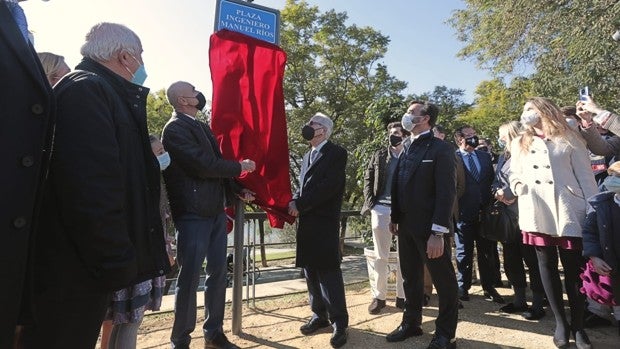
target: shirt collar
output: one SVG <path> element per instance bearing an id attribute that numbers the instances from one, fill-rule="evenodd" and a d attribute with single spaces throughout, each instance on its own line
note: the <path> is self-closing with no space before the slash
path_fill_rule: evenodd
<path id="1" fill-rule="evenodd" d="M 412 141 L 414 141 L 422 136 L 423 136 L 431 132 L 431 130 L 426 130 L 428 131 L 425 131 L 415 136 L 413 134 L 410 136 Z"/>
<path id="2" fill-rule="evenodd" d="M 325 140 L 320 143 L 315 147 L 312 148 L 312 150 L 315 150 L 320 151 L 321 148 L 327 143 L 327 139 Z"/>

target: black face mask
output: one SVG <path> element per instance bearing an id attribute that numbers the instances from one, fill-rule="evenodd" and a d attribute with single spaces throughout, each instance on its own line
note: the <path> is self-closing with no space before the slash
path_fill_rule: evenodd
<path id="1" fill-rule="evenodd" d="M 465 138 L 465 144 L 471 146 L 472 148 L 476 148 L 479 144 L 479 138 L 476 136 L 471 136 L 473 137 Z"/>
<path id="2" fill-rule="evenodd" d="M 390 135 L 389 141 L 391 146 L 394 147 L 395 147 L 401 144 L 402 142 L 402 137 L 400 136 L 394 135 Z"/>
<path id="3" fill-rule="evenodd" d="M 305 140 L 309 141 L 313 139 L 315 136 L 315 129 L 309 125 L 304 125 L 301 130 L 302 136 Z"/>
<path id="4" fill-rule="evenodd" d="M 484 152 L 488 152 L 488 147 L 484 146 L 480 147 L 479 147 L 476 149 Z"/>
<path id="5" fill-rule="evenodd" d="M 195 107 L 199 110 L 201 111 L 205 108 L 206 104 L 206 99 L 202 92 L 199 92 L 197 96 L 195 97 L 198 101 L 198 103 Z"/>

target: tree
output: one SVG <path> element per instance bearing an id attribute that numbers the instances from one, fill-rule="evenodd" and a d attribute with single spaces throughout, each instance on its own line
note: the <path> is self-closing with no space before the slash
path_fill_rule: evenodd
<path id="1" fill-rule="evenodd" d="M 449 88 L 445 86 L 435 86 L 434 91 L 425 92 L 420 95 L 412 95 L 407 98 L 409 101 L 414 100 L 426 100 L 438 106 L 439 110 L 439 114 L 437 124 L 442 125 L 446 130 L 448 136 L 458 127 L 458 118 L 461 116 L 471 108 L 471 104 L 464 102 L 464 90 L 460 89 Z"/>
<path id="2" fill-rule="evenodd" d="M 545 1 L 517 0 L 511 1 L 489 0 L 465 0 L 466 8 L 455 11 L 449 22 L 457 32 L 458 38 L 466 44 L 458 55 L 463 58 L 475 58 L 480 66 L 489 69 L 499 77 L 506 75 L 523 75 L 524 71 L 534 71 L 530 78 L 532 85 L 531 93 L 552 98 L 559 104 L 575 104 L 579 87 L 588 85 L 600 104 L 610 107 L 620 107 L 620 102 L 617 97 L 620 93 L 620 44 L 610 39 L 620 15 L 620 3 L 616 0 L 563 0 Z"/>
<path id="3" fill-rule="evenodd" d="M 380 139 L 385 142 L 385 114 L 370 107 L 391 97 L 391 103 L 404 100 L 401 93 L 407 84 L 389 75 L 387 67 L 381 63 L 390 39 L 371 28 L 345 24 L 348 18 L 346 12 L 339 13 L 331 10 L 321 14 L 317 6 L 309 6 L 306 1 L 288 0 L 281 14 L 281 46 L 287 53 L 287 64 L 284 85 L 284 93 L 287 110 L 287 118 L 290 143 L 291 177 L 297 178 L 301 166 L 300 162 L 309 145 L 300 137 L 300 129 L 315 112 L 322 112 L 330 116 L 334 123 L 333 140 L 349 150 L 349 159 L 347 169 L 347 184 L 345 194 L 345 208 L 354 208 L 362 199 L 362 177 L 359 169 L 364 168 L 372 147 Z"/>
<path id="4" fill-rule="evenodd" d="M 149 93 L 147 100 L 147 122 L 149 133 L 161 137 L 161 133 L 166 122 L 170 119 L 173 109 L 171 105 L 168 102 L 166 98 L 164 89 L 157 90 L 159 91 Z"/>

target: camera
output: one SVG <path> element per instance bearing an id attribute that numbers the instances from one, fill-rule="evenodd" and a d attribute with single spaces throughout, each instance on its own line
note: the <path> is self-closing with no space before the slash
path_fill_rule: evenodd
<path id="1" fill-rule="evenodd" d="M 589 89 L 587 85 L 579 90 L 579 100 L 583 101 L 587 100 L 587 97 L 590 96 Z"/>

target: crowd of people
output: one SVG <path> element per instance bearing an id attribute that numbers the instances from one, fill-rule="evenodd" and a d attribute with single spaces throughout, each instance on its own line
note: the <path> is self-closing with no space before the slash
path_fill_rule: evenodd
<path id="1" fill-rule="evenodd" d="M 206 97 L 189 82 L 179 81 L 170 84 L 165 94 L 174 111 L 160 136 L 147 134 L 146 101 L 150 90 L 142 85 L 147 77 L 140 38 L 130 28 L 110 22 L 93 25 L 81 49 L 83 60 L 71 71 L 61 55 L 35 53 L 18 0 L 0 0 L 0 80 L 2 120 L 4 140 L 12 146 L 2 148 L 0 155 L 10 160 L 2 173 L 2 196 L 0 218 L 8 225 L 0 275 L 10 286 L 1 291 L 0 348 L 94 348 L 101 332 L 101 348 L 135 348 L 138 329 L 146 310 L 159 310 L 168 271 L 177 263 L 179 271 L 175 292 L 175 315 L 170 340 L 172 348 L 189 348 L 196 322 L 196 300 L 201 268 L 206 261 L 204 341 L 204 348 L 237 348 L 223 333 L 226 284 L 226 204 L 235 199 L 251 202 L 255 195 L 233 179 L 258 167 L 252 159 L 225 160 L 210 126 L 196 117 L 206 106 Z M 557 324 L 551 338 L 557 348 L 567 348 L 572 337 L 578 349 L 593 347 L 584 329 L 592 319 L 620 321 L 620 281 L 617 271 L 620 261 L 620 162 L 614 163 L 620 152 L 620 116 L 600 108 L 589 96 L 562 110 L 550 99 L 535 97 L 525 102 L 521 118 L 500 126 L 498 144 L 504 152 L 494 155 L 490 139 L 480 139 L 474 128 L 465 124 L 454 131 L 454 144 L 445 140 L 446 132 L 437 122 L 440 110 L 428 101 L 411 101 L 401 121 L 387 124 L 387 145 L 371 155 L 364 177 L 364 213 L 370 213 L 376 259 L 368 313 L 378 314 L 386 307 L 389 252 L 393 236 L 397 238 L 398 261 L 395 306 L 403 310 L 401 323 L 385 337 L 391 343 L 422 335 L 422 309 L 429 304 L 434 286 L 438 300 L 436 328 L 428 349 L 456 348 L 457 315 L 470 299 L 475 256 L 484 297 L 503 306 L 498 311 L 520 314 L 533 322 L 545 316 L 547 305 Z M 331 325 L 330 347 L 339 348 L 347 343 L 349 322 L 339 247 L 340 214 L 346 182 L 347 150 L 329 140 L 335 126 L 327 114 L 314 113 L 300 132 L 310 147 L 302 160 L 298 188 L 288 206 L 288 213 L 297 219 L 296 266 L 302 268 L 307 284 L 311 317 L 299 330 L 306 336 Z M 485 212 L 492 203 L 504 205 L 515 221 L 511 240 L 494 240 L 485 228 Z M 500 259 L 515 296 L 508 304 L 495 288 L 502 286 Z M 177 252 L 174 258 L 165 228 L 172 220 L 176 229 Z M 528 306 L 526 274 L 533 298 Z M 568 315 L 562 293 L 568 294 Z M 502 244 L 503 258 L 499 257 L 498 242 Z M 564 268 L 562 281 L 558 260 Z"/>

